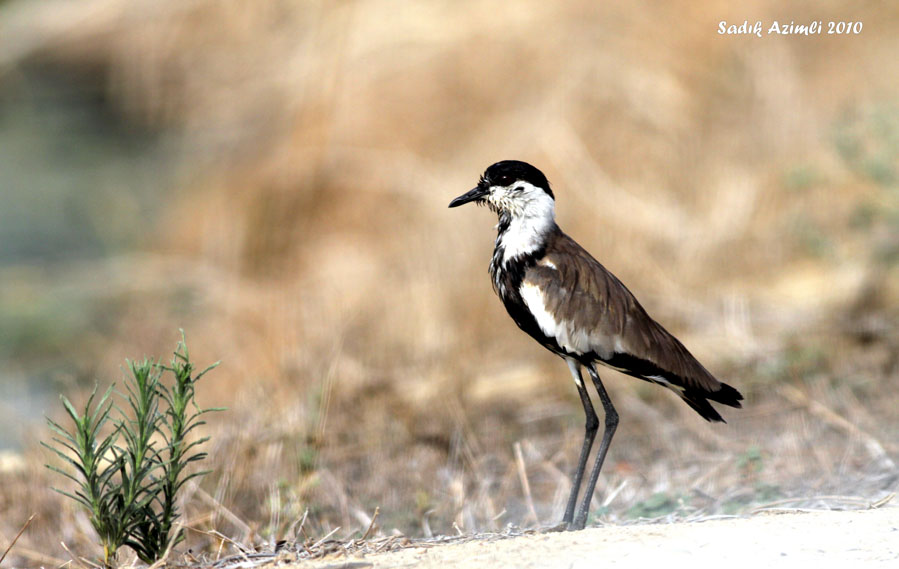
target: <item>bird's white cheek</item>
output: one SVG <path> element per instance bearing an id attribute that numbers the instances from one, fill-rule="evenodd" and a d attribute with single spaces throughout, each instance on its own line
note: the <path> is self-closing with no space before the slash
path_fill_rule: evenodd
<path id="1" fill-rule="evenodd" d="M 512 209 L 514 202 L 511 198 L 507 189 L 497 189 L 490 193 L 487 199 L 494 206 L 499 209 L 508 211 Z"/>

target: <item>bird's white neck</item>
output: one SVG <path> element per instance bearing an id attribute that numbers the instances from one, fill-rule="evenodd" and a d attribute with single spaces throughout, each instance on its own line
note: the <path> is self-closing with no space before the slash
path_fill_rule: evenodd
<path id="1" fill-rule="evenodd" d="M 524 195 L 518 196 L 513 207 L 508 208 L 500 213 L 500 221 L 497 227 L 498 231 L 496 242 L 496 253 L 501 253 L 501 259 L 495 259 L 504 265 L 510 261 L 538 250 L 542 248 L 549 234 L 555 226 L 554 200 L 541 190 L 533 188 L 537 191 L 525 191 Z"/>

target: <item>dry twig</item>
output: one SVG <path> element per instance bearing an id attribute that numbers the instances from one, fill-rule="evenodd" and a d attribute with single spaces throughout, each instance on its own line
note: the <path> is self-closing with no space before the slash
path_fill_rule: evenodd
<path id="1" fill-rule="evenodd" d="M 22 528 L 18 532 L 9 545 L 0 557 L 0 564 L 2 562 L 20 537 L 30 524 L 34 518 L 36 514 L 32 514 L 24 524 Z"/>
<path id="2" fill-rule="evenodd" d="M 526 467 L 524 463 L 520 442 L 514 442 L 514 449 L 515 455 L 519 478 L 521 482 L 525 496 L 530 516 L 535 524 L 539 521 L 535 508 L 526 471 Z"/>
<path id="3" fill-rule="evenodd" d="M 756 513 L 779 507 L 785 505 L 806 502 L 834 502 L 848 504 L 866 509 L 876 509 L 888 503 L 895 497 L 896 493 L 891 493 L 886 496 L 873 502 L 864 498 L 851 496 L 827 495 L 788 498 L 774 501 L 763 504 L 753 509 L 751 513 Z"/>
<path id="4" fill-rule="evenodd" d="M 375 523 L 378 517 L 379 513 L 379 508 L 377 505 L 375 510 L 370 523 L 367 529 L 362 537 L 362 541 L 366 540 L 369 536 L 375 527 Z"/>
<path id="5" fill-rule="evenodd" d="M 332 530 L 327 534 L 312 545 L 309 549 L 315 549 L 319 547 L 335 534 L 336 532 L 340 530 L 340 526 L 338 526 Z"/>
<path id="6" fill-rule="evenodd" d="M 780 390 L 781 395 L 795 404 L 806 407 L 809 412 L 831 425 L 861 439 L 872 458 L 880 459 L 891 468 L 895 468 L 895 463 L 889 456 L 883 445 L 877 438 L 863 430 L 845 418 L 818 401 L 814 400 L 793 385 L 784 385 Z"/>

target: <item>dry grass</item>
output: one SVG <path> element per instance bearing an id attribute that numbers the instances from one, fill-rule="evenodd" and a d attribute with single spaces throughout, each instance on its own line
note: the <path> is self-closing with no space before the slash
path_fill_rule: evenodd
<path id="1" fill-rule="evenodd" d="M 141 251 L 100 265 L 69 268 L 64 279 L 117 301 L 114 332 L 90 336 L 95 369 L 107 377 L 125 356 L 166 352 L 180 325 L 199 364 L 221 359 L 224 363 L 198 396 L 202 405 L 230 406 L 210 427 L 213 474 L 184 498 L 193 551 L 231 548 L 213 530 L 246 547 L 294 538 L 299 518 L 310 536 L 363 534 L 379 506 L 381 531 L 420 535 L 499 530 L 507 524 L 554 523 L 561 514 L 581 436 L 582 415 L 564 366 L 513 328 L 484 275 L 493 239 L 488 212 L 445 209 L 494 160 L 514 157 L 538 164 L 555 184 L 560 224 L 622 278 L 652 312 L 718 374 L 747 394 L 746 409 L 727 413 L 728 426 L 710 426 L 666 393 L 609 372 L 609 389 L 623 419 L 595 497 L 603 521 L 741 511 L 785 497 L 844 494 L 872 500 L 896 488 L 899 327 L 899 219 L 896 34 L 899 12 L 892 4 L 773 2 L 735 9 L 729 1 L 676 7 L 658 3 L 470 3 L 308 2 L 95 0 L 73 5 L 8 3 L 0 13 L 0 53 L 0 71 L 33 60 L 102 70 L 110 102 L 128 123 L 177 134 L 184 150 L 179 181 Z M 0 474 L 0 550 L 33 512 L 36 519 L 9 555 L 14 566 L 59 564 L 69 559 L 59 542 L 89 557 L 93 538 L 83 514 L 51 492 L 38 450 L 29 450 L 23 464 Z M 863 35 L 851 37 L 724 38 L 715 34 L 718 20 L 801 19 L 862 20 Z"/>

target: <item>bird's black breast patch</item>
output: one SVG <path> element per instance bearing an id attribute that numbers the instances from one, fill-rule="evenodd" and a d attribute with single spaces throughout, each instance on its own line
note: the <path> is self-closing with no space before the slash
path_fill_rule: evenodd
<path id="1" fill-rule="evenodd" d="M 561 356 L 567 356 L 571 355 L 559 345 L 554 337 L 546 335 L 541 329 L 535 318 L 521 296 L 521 287 L 527 271 L 533 267 L 544 257 L 545 247 L 526 255 L 503 262 L 503 249 L 498 239 L 490 269 L 495 291 L 502 301 L 508 313 L 518 327 L 548 349 Z"/>

